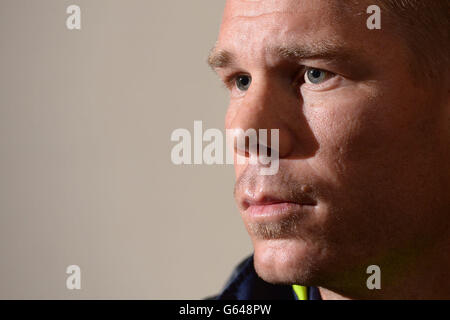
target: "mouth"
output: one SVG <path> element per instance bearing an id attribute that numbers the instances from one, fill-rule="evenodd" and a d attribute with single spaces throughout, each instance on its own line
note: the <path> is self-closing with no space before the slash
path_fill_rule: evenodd
<path id="1" fill-rule="evenodd" d="M 316 206 L 317 202 L 310 197 L 304 194 L 301 195 L 295 200 L 288 197 L 280 197 L 261 194 L 255 197 L 247 197 L 242 201 L 241 205 L 243 213 L 246 217 L 254 222 L 274 222 L 294 214 L 298 215 L 305 214 Z"/>

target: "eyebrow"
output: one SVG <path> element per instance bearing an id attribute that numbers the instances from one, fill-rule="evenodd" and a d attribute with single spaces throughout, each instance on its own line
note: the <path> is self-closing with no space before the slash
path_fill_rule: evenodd
<path id="1" fill-rule="evenodd" d="M 291 60 L 326 59 L 324 60 L 348 60 L 357 56 L 357 53 L 346 48 L 337 43 L 330 41 L 322 41 L 320 42 L 310 43 L 306 45 L 290 45 L 274 47 L 268 47 L 265 49 L 267 53 L 274 54 L 281 58 Z M 210 67 L 214 70 L 229 67 L 235 63 L 237 59 L 234 53 L 227 50 L 213 47 L 210 52 L 207 61 Z"/>
<path id="2" fill-rule="evenodd" d="M 213 69 L 225 68 L 231 65 L 236 60 L 234 54 L 229 51 L 221 49 L 219 50 L 215 47 L 211 49 L 211 50 L 207 60 L 209 66 Z"/>

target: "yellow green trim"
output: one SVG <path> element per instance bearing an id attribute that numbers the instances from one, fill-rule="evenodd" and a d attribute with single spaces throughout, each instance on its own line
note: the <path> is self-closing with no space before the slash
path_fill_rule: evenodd
<path id="1" fill-rule="evenodd" d="M 298 285 L 292 285 L 293 289 L 297 296 L 298 300 L 308 300 L 307 291 L 307 287 Z"/>

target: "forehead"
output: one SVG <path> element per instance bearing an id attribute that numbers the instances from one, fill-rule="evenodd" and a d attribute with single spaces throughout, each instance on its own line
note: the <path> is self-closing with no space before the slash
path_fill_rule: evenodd
<path id="1" fill-rule="evenodd" d="M 253 55 L 261 52 L 262 47 L 274 47 L 284 44 L 297 43 L 302 40 L 307 42 L 325 40 L 329 40 L 347 42 L 351 40 L 356 43 L 360 43 L 366 32 L 366 8 L 360 0 L 357 4 L 350 0 L 229 0 L 226 4 L 217 45 L 231 51 L 240 51 L 245 50 L 248 54 Z"/>
<path id="2" fill-rule="evenodd" d="M 317 8 L 323 8 L 334 6 L 338 6 L 350 1 L 348 0 L 342 0 L 338 1 L 334 0 L 227 0 L 224 13 L 230 17 L 242 15 L 249 17 L 255 17 L 276 12 L 281 13 L 297 13 L 299 12 L 313 10 Z"/>

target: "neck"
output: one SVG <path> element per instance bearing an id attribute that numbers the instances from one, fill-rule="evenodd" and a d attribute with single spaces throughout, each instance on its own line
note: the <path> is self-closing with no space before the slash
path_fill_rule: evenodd
<path id="1" fill-rule="evenodd" d="M 363 282 L 364 286 L 353 286 L 345 288 L 345 284 L 342 284 L 341 289 L 321 287 L 319 288 L 321 295 L 324 300 L 366 299 L 406 299 L 410 300 L 417 299 L 450 299 L 450 279 L 449 275 L 450 265 L 450 238 L 433 245 L 422 251 L 420 255 L 416 255 L 414 259 L 409 260 L 407 263 L 397 264 L 388 263 L 380 265 L 381 273 L 381 288 L 369 290 L 366 286 L 365 278 Z M 362 282 L 359 278 L 358 283 Z"/>

